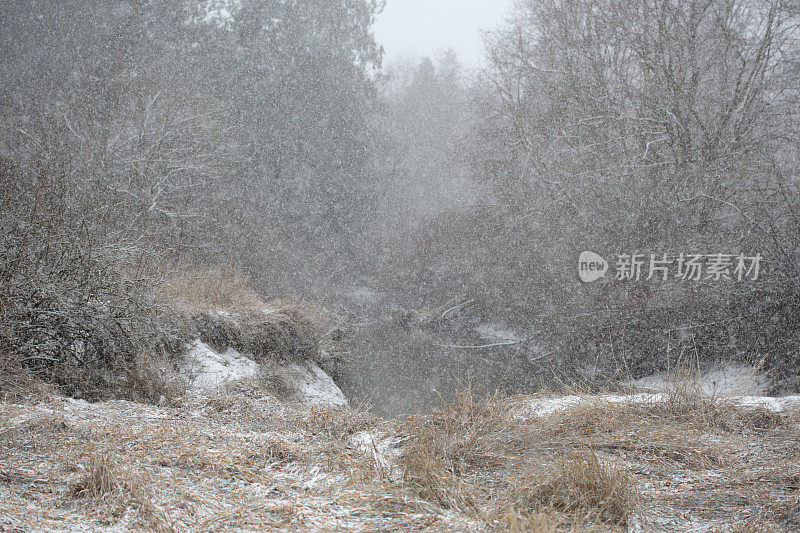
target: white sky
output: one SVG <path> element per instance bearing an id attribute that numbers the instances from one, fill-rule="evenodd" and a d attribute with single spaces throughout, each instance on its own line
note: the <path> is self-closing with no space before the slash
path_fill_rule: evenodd
<path id="1" fill-rule="evenodd" d="M 387 7 L 377 18 L 374 30 L 377 41 L 384 46 L 385 54 L 384 59 L 388 61 L 405 55 L 432 56 L 446 48 L 453 48 L 464 66 L 479 66 L 483 61 L 483 47 L 480 30 L 493 28 L 501 25 L 512 4 L 512 0 L 387 0 Z"/>

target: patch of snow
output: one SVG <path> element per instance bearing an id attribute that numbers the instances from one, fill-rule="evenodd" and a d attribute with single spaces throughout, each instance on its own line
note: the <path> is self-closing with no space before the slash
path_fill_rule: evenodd
<path id="1" fill-rule="evenodd" d="M 402 440 L 399 436 L 385 436 L 381 437 L 372 431 L 362 431 L 353 435 L 351 438 L 354 444 L 365 451 L 376 451 L 384 455 L 399 455 L 398 448 Z"/>
<path id="2" fill-rule="evenodd" d="M 366 286 L 354 286 L 346 293 L 346 297 L 356 304 L 364 305 L 376 302 L 379 298 L 379 294 L 374 290 Z"/>
<path id="3" fill-rule="evenodd" d="M 399 464 L 401 438 L 397 436 L 385 436 L 381 437 L 372 431 L 362 431 L 353 435 L 351 439 L 354 445 L 364 452 L 370 454 L 378 469 L 386 474 L 390 474 L 399 478 L 402 474 Z"/>
<path id="4" fill-rule="evenodd" d="M 315 466 L 308 472 L 309 476 L 303 483 L 303 488 L 307 490 L 314 488 L 321 484 L 325 481 L 330 477 L 329 475 L 320 471 L 321 470 L 319 466 Z"/>
<path id="5" fill-rule="evenodd" d="M 581 405 L 592 405 L 598 402 L 610 404 L 652 404 L 666 401 L 669 397 L 668 393 L 639 393 L 635 394 L 613 394 L 578 396 L 574 395 L 550 398 L 535 398 L 530 402 L 529 407 L 534 415 L 542 417 L 547 416 L 559 411 Z M 752 396 L 729 396 L 723 399 L 741 407 L 749 407 L 754 408 L 761 407 L 774 412 L 780 412 L 795 409 L 800 409 L 800 395 L 780 397 Z"/>
<path id="6" fill-rule="evenodd" d="M 212 22 L 222 24 L 232 22 L 234 18 L 229 8 L 234 6 L 226 4 L 233 4 L 233 2 L 224 2 L 222 3 L 209 0 L 206 7 L 206 14 L 203 20 L 206 23 Z"/>
<path id="7" fill-rule="evenodd" d="M 187 382 L 190 392 L 198 393 L 216 388 L 226 383 L 254 377 L 259 373 L 260 364 L 230 347 L 224 352 L 220 354 L 199 339 L 186 346 L 187 352 L 177 369 Z M 329 375 L 312 361 L 279 365 L 272 369 L 288 388 L 296 391 L 296 401 L 308 405 L 348 406 L 348 401 L 342 392 Z"/>
<path id="8" fill-rule="evenodd" d="M 330 376 L 315 363 L 308 361 L 307 362 L 290 364 L 287 368 L 285 374 L 289 385 L 293 386 L 297 391 L 298 400 L 309 405 L 315 405 L 348 406 L 348 400 Z"/>
<path id="9" fill-rule="evenodd" d="M 772 411 L 780 412 L 792 409 L 800 408 L 800 395 L 792 395 L 794 396 L 774 397 L 744 396 L 735 399 L 736 403 L 745 407 L 762 407 Z"/>
<path id="10" fill-rule="evenodd" d="M 179 365 L 179 371 L 187 380 L 190 390 L 197 391 L 212 389 L 229 382 L 255 376 L 260 366 L 255 361 L 241 354 L 232 348 L 228 348 L 224 353 L 218 353 L 200 340 L 196 340 L 186 346 L 188 351 Z"/>
<path id="11" fill-rule="evenodd" d="M 536 399 L 532 401 L 531 406 L 535 415 L 540 416 L 546 416 L 560 410 L 577 405 L 583 401 L 584 397 L 572 395 L 554 398 L 540 399 Z"/>
<path id="12" fill-rule="evenodd" d="M 481 324 L 474 329 L 483 339 L 494 341 L 521 341 L 522 339 L 513 331 L 499 324 Z"/>
<path id="13" fill-rule="evenodd" d="M 546 416 L 561 410 L 579 405 L 579 404 L 595 402 L 603 402 L 613 404 L 624 403 L 637 404 L 644 404 L 662 401 L 666 398 L 665 394 L 638 393 L 640 394 L 611 394 L 592 396 L 583 396 L 573 395 L 550 398 L 538 398 L 533 400 L 531 404 L 534 413 L 538 416 Z"/>
<path id="14" fill-rule="evenodd" d="M 762 374 L 757 373 L 752 367 L 731 364 L 704 374 L 700 376 L 696 383 L 705 394 L 717 396 L 763 395 L 769 387 L 769 380 Z M 670 386 L 669 377 L 664 373 L 661 373 L 635 380 L 627 383 L 643 390 L 662 391 L 668 390 Z"/>

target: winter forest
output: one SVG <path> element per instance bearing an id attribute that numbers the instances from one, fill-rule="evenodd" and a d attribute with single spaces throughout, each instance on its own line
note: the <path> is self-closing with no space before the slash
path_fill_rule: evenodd
<path id="1" fill-rule="evenodd" d="M 202 413 L 205 435 L 243 423 L 287 424 L 335 447 L 297 450 L 299 440 L 258 444 L 272 475 L 291 462 L 300 484 L 308 456 L 347 458 L 342 435 L 369 439 L 370 469 L 357 479 L 375 478 L 394 503 L 329 503 L 320 487 L 290 511 L 237 510 L 240 522 L 192 521 L 179 510 L 190 498 L 154 489 L 163 475 L 132 455 L 86 452 L 87 464 L 60 481 L 69 490 L 41 508 L 62 510 L 59 520 L 24 510 L 24 495 L 0 501 L 0 530 L 60 530 L 117 525 L 127 530 L 372 530 L 369 516 L 385 516 L 398 530 L 659 531 L 790 531 L 800 527 L 797 405 L 771 408 L 800 391 L 800 2 L 791 0 L 516 0 L 502 23 L 483 33 L 485 62 L 468 67 L 453 49 L 422 57 L 387 57 L 373 29 L 385 0 L 2 0 L 0 9 L 0 409 L 0 496 L 24 470 L 14 439 L 40 439 L 51 427 L 13 425 L 23 411 L 54 402 L 77 447 L 100 438 L 76 422 L 76 401 L 101 426 L 129 413 L 112 399 L 151 413 Z M 735 434 L 761 442 L 779 443 L 754 455 L 783 466 L 769 493 L 733 501 L 730 478 L 715 489 L 724 516 L 639 483 L 641 468 L 729 469 L 738 451 L 710 449 Z M 234 492 L 190 485 L 197 517 L 218 520 L 241 504 Z M 634 397 L 637 390 L 666 395 L 666 403 L 612 402 L 551 409 L 546 398 Z M 229 448 L 230 465 L 208 455 L 185 468 L 238 477 L 251 452 Z M 213 359 L 226 387 L 194 394 L 187 361 L 209 369 Z M 767 399 L 756 413 L 707 389 L 727 379 L 742 379 L 740 396 Z M 519 423 L 520 398 L 535 398 L 525 412 L 542 424 Z M 624 437 L 624 428 L 592 421 L 607 415 L 644 437 Z M 646 466 L 617 465 L 623 447 Z M 311 412 L 285 403 L 305 390 Z M 512 480 L 533 468 L 532 481 L 512 489 Z M 523 443 L 542 438 L 543 460 Z M 340 406 L 321 413 L 314 396 Z M 550 457 L 563 444 L 579 451 Z M 185 455 L 162 459 L 173 466 L 187 460 Z M 694 515 L 681 523 L 680 504 Z"/>

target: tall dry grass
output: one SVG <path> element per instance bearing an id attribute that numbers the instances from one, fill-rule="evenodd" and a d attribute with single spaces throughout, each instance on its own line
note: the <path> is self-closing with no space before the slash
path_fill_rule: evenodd
<path id="1" fill-rule="evenodd" d="M 585 522 L 597 522 L 614 525 L 625 525 L 636 508 L 636 485 L 624 467 L 607 460 L 600 460 L 593 449 L 574 451 L 567 451 L 550 464 L 530 470 L 521 476 L 521 483 L 513 492 L 515 506 L 535 510 L 543 508 L 555 510 L 568 516 L 578 517 Z"/>
<path id="2" fill-rule="evenodd" d="M 172 264 L 164 263 L 156 267 L 156 271 L 151 274 L 159 280 L 156 289 L 162 302 L 177 309 L 189 312 L 194 311 L 221 311 L 234 312 L 260 311 L 268 307 L 263 297 L 253 289 L 250 278 L 236 265 L 232 263 L 215 266 L 194 267 L 183 261 L 178 261 Z"/>
<path id="3" fill-rule="evenodd" d="M 636 485 L 623 466 L 585 450 L 557 455 L 552 454 L 553 446 L 534 423 L 514 417 L 515 402 L 496 395 L 480 400 L 469 390 L 458 393 L 453 401 L 428 415 L 413 417 L 404 426 L 409 439 L 402 457 L 405 480 L 421 498 L 479 519 L 489 526 L 520 530 L 527 528 L 545 531 L 566 527 L 612 527 L 624 525 L 636 509 Z"/>

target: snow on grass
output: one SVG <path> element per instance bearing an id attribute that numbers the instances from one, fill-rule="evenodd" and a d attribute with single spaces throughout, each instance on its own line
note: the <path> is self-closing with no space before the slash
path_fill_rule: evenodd
<path id="1" fill-rule="evenodd" d="M 723 395 L 728 396 L 763 395 L 769 387 L 769 381 L 765 375 L 756 372 L 752 367 L 730 364 L 703 374 L 694 380 L 699 387 L 705 394 L 719 396 Z M 655 375 L 644 377 L 627 383 L 641 390 L 660 391 L 667 390 L 671 384 L 670 376 L 666 373 L 659 373 Z"/>
<path id="2" fill-rule="evenodd" d="M 0 528 L 43 531 L 234 530 L 333 530 L 466 531 L 537 530 L 531 510 L 555 501 L 547 495 L 570 496 L 568 483 L 590 481 L 595 488 L 596 479 L 561 466 L 593 464 L 575 460 L 594 453 L 606 472 L 625 472 L 643 498 L 636 500 L 627 524 L 627 531 L 723 531 L 726 524 L 764 514 L 766 527 L 776 525 L 795 531 L 798 522 L 788 513 L 796 508 L 796 445 L 800 425 L 781 422 L 786 416 L 769 418 L 754 426 L 746 416 L 730 416 L 731 424 L 693 424 L 650 405 L 669 399 L 668 393 L 574 395 L 561 398 L 531 397 L 462 402 L 459 407 L 420 416 L 416 425 L 378 419 L 357 411 L 306 406 L 279 401 L 252 381 L 241 387 L 223 387 L 201 395 L 190 395 L 167 407 L 120 401 L 94 403 L 57 397 L 36 405 L 0 403 Z M 599 520 L 594 508 L 545 513 L 540 518 L 578 530 L 623 531 Z M 800 398 L 739 397 L 736 401 L 784 410 L 800 404 Z M 427 450 L 428 477 L 419 477 L 406 461 L 415 449 Z M 476 502 L 476 506 L 450 506 L 450 501 Z M 644 404 L 641 409 L 619 409 L 626 403 Z M 542 417 L 531 421 L 531 405 Z M 437 493 L 454 497 L 441 504 Z M 302 367 L 299 371 L 313 376 L 313 368 Z M 425 491 L 430 484 L 440 492 Z"/>
<path id="3" fill-rule="evenodd" d="M 744 396 L 735 398 L 733 402 L 743 407 L 761 407 L 778 413 L 792 410 L 793 409 L 800 409 L 800 395 L 791 395 L 793 396 L 776 397 L 754 396 Z"/>
<path id="4" fill-rule="evenodd" d="M 530 411 L 523 414 L 544 417 L 557 412 L 581 405 L 588 405 L 594 403 L 614 405 L 618 404 L 637 405 L 648 405 L 668 402 L 671 396 L 666 391 L 657 393 L 605 394 L 590 396 L 584 396 L 572 395 L 549 398 L 534 397 L 530 400 L 529 407 Z M 732 405 L 745 408 L 763 408 L 778 413 L 800 408 L 800 395 L 780 397 L 756 396 L 714 396 L 708 395 L 709 399 L 723 400 Z"/>
<path id="5" fill-rule="evenodd" d="M 402 438 L 396 435 L 388 435 L 379 433 L 373 430 L 365 430 L 354 434 L 351 438 L 351 442 L 361 451 L 371 456 L 378 470 L 390 476 L 400 476 L 402 472 L 398 467 Z"/>
<path id="6" fill-rule="evenodd" d="M 644 404 L 662 401 L 666 398 L 665 394 L 640 393 L 636 394 L 609 394 L 593 396 L 587 396 L 571 395 L 549 398 L 543 398 L 535 397 L 531 399 L 530 407 L 536 416 L 544 417 L 559 411 L 591 402 L 605 402 L 611 404 L 627 403 L 634 404 Z"/>

